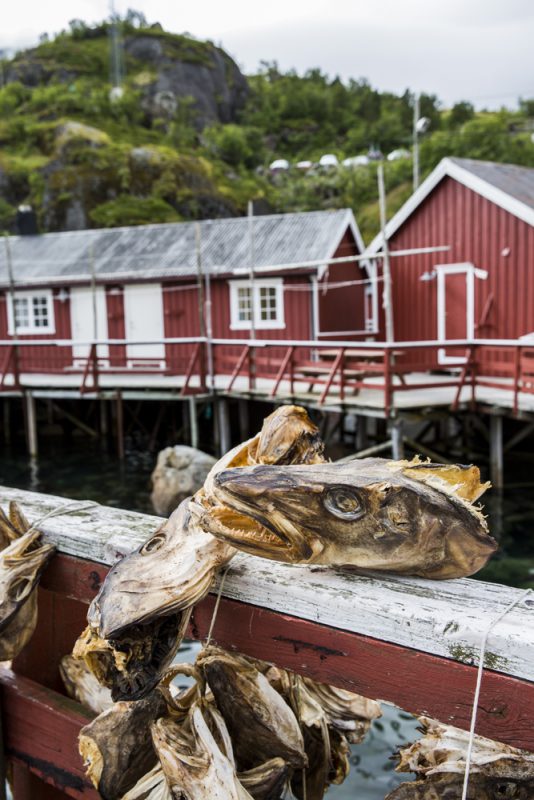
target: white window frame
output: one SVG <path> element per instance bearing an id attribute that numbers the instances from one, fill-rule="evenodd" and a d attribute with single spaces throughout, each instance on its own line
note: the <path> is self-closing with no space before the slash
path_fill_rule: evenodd
<path id="1" fill-rule="evenodd" d="M 16 334 L 25 335 L 30 334 L 41 335 L 56 334 L 53 295 L 52 290 L 48 289 L 44 289 L 36 290 L 19 291 L 15 291 L 14 299 L 28 299 L 30 312 L 29 325 L 17 325 Z M 47 306 L 48 325 L 45 327 L 35 325 L 35 318 L 33 314 L 33 297 L 46 298 Z M 13 295 L 8 292 L 7 299 L 8 335 L 15 335 L 13 300 Z"/>
<path id="2" fill-rule="evenodd" d="M 466 339 L 474 339 L 475 331 L 475 278 L 486 279 L 488 275 L 487 271 L 477 268 L 470 262 L 460 262 L 462 263 L 441 264 L 434 267 L 437 277 L 437 337 L 439 342 L 446 342 L 446 276 L 454 274 L 464 274 L 466 282 Z M 439 348 L 438 353 L 438 364 L 465 363 L 467 359 L 466 357 L 446 355 L 446 348 Z"/>
<path id="3" fill-rule="evenodd" d="M 252 306 L 255 330 L 276 329 L 285 329 L 283 279 L 279 278 L 273 279 L 255 279 L 253 283 L 253 291 Z M 252 326 L 252 320 L 239 320 L 238 309 L 238 288 L 251 288 L 251 280 L 234 280 L 229 282 L 230 288 L 230 330 L 250 330 Z M 260 292 L 262 288 L 276 288 L 276 320 L 261 320 L 261 301 Z"/>

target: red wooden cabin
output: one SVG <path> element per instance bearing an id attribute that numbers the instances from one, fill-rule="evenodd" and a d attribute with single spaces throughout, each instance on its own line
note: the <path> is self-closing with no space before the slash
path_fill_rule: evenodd
<path id="1" fill-rule="evenodd" d="M 512 165 L 455 158 L 444 158 L 387 225 L 386 233 L 391 251 L 425 247 L 448 246 L 449 251 L 393 257 L 391 263 L 394 331 L 396 341 L 410 341 L 468 339 L 518 339 L 534 333 L 534 266 L 531 259 L 534 248 L 534 169 Z M 458 362 L 466 350 L 443 348 L 433 350 L 420 351 L 419 357 L 422 367 L 447 366 Z M 479 368 L 489 375 L 500 375 L 513 354 L 495 347 L 481 351 Z M 382 236 L 378 234 L 367 250 L 370 257 L 382 250 Z M 384 339 L 384 318 L 381 314 L 378 338 Z"/>
<path id="2" fill-rule="evenodd" d="M 125 344 L 98 345 L 99 364 L 102 369 L 184 374 L 191 354 L 191 345 L 163 344 L 163 339 L 201 336 L 199 305 L 199 253 L 204 301 L 211 292 L 208 315 L 213 338 L 249 338 L 253 324 L 256 338 L 300 340 L 362 336 L 373 327 L 375 310 L 365 264 L 353 261 L 334 263 L 330 260 L 362 254 L 363 243 L 351 210 L 339 210 L 202 221 L 198 223 L 181 223 L 12 237 L 0 254 L 0 339 L 72 339 L 72 346 L 20 348 L 20 372 L 47 374 L 81 370 L 88 359 L 90 340 L 125 340 Z M 232 370 L 239 347 L 219 351 L 218 373 Z M 14 298 L 10 290 L 9 259 L 14 280 Z M 250 278 L 251 262 L 255 273 L 253 287 Z M 139 344 L 142 340 L 161 344 Z"/>

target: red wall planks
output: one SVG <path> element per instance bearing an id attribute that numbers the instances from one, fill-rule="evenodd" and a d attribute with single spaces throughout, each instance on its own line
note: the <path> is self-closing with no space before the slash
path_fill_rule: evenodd
<path id="1" fill-rule="evenodd" d="M 333 332 L 334 339 L 337 331 L 365 331 L 365 284 L 357 284 L 336 288 L 328 289 L 329 284 L 334 283 L 366 280 L 368 276 L 366 270 L 356 262 L 330 264 L 324 278 L 319 282 L 318 289 L 319 319 L 319 332 Z M 358 249 L 351 231 L 347 229 L 333 257 L 337 258 L 359 254 Z M 342 339 L 351 339 L 350 335 L 342 335 Z"/>

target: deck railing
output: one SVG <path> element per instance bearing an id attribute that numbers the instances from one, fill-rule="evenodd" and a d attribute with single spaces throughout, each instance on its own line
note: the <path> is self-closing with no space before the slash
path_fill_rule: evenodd
<path id="1" fill-rule="evenodd" d="M 534 345 L 521 340 L 473 340 L 396 342 L 319 340 L 213 339 L 188 337 L 134 342 L 121 339 L 81 342 L 70 340 L 0 340 L 0 392 L 19 390 L 37 385 L 31 376 L 40 375 L 42 385 L 47 377 L 62 376 L 83 394 L 98 392 L 102 387 L 120 388 L 120 376 L 150 375 L 176 379 L 170 383 L 183 394 L 218 392 L 256 392 L 272 398 L 312 395 L 321 404 L 340 401 L 363 390 L 381 393 L 386 416 L 395 408 L 395 397 L 398 393 L 455 387 L 454 407 L 467 399 L 474 404 L 478 386 L 512 391 L 513 409 L 517 414 L 519 393 L 534 393 Z M 143 349 L 143 355 L 132 354 L 132 348 Z M 84 346 L 87 354 L 77 355 Z"/>
<path id="2" fill-rule="evenodd" d="M 212 638 L 216 643 L 340 687 L 397 704 L 411 713 L 424 713 L 467 730 L 469 726 L 476 682 L 478 654 L 485 631 L 490 628 L 476 728 L 478 733 L 534 752 L 534 601 L 523 597 L 521 590 L 467 579 L 436 582 L 407 578 L 290 566 L 241 554 L 232 561 L 226 577 Z M 59 659 L 70 650 L 85 625 L 87 607 L 116 559 L 139 546 L 161 524 L 160 518 L 96 505 L 75 511 L 70 500 L 0 486 L 0 505 L 5 509 L 9 500 L 16 500 L 32 524 L 69 503 L 69 515 L 49 517 L 38 526 L 59 550 L 43 575 L 39 592 L 39 620 L 34 636 L 9 669 L 0 669 L 0 697 L 5 751 L 13 770 L 15 800 L 98 797 L 85 778 L 77 749 L 77 734 L 91 715 L 77 703 L 65 697 L 58 669 Z M 188 636 L 202 641 L 207 635 L 215 599 L 212 593 L 195 608 Z M 522 601 L 492 628 L 499 616 L 516 598 Z"/>

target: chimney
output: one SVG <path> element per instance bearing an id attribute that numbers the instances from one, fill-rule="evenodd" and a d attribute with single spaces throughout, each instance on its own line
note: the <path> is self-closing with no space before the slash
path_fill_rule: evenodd
<path id="1" fill-rule="evenodd" d="M 38 233 L 37 224 L 37 217 L 35 212 L 30 205 L 19 205 L 17 211 L 15 225 L 17 234 L 23 236 L 28 235 L 35 235 Z"/>

